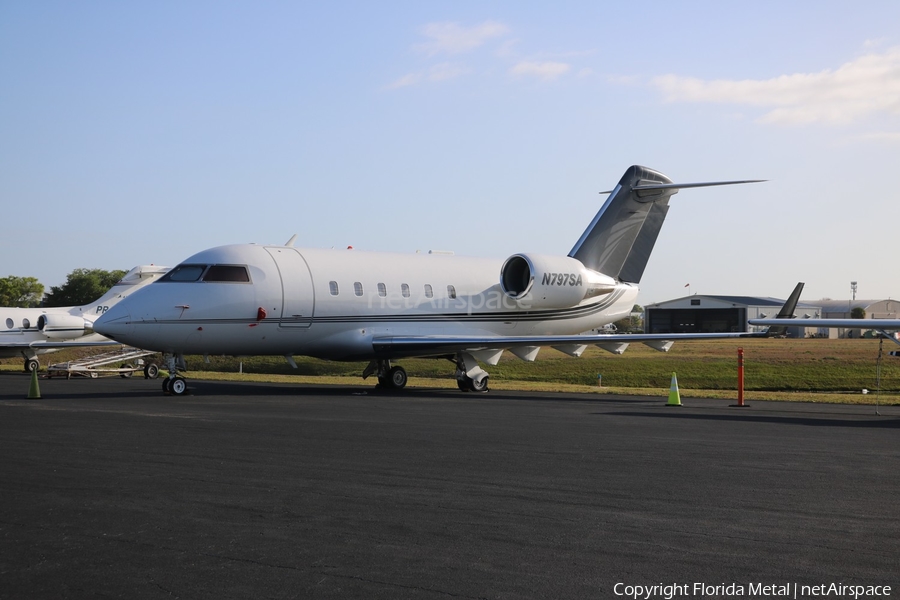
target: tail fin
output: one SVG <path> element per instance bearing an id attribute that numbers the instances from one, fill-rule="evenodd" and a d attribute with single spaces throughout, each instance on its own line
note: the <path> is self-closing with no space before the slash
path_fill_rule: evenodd
<path id="1" fill-rule="evenodd" d="M 668 211 L 669 198 L 683 188 L 714 186 L 755 182 L 759 180 L 675 184 L 669 178 L 655 170 L 640 166 L 632 166 L 625 173 L 616 187 L 610 193 L 608 199 L 568 255 L 578 260 L 588 268 L 625 282 L 639 283 Z"/>
<path id="2" fill-rule="evenodd" d="M 775 318 L 778 319 L 793 319 L 795 310 L 799 300 L 800 295 L 805 285 L 803 282 L 799 282 L 794 289 L 785 303 L 779 311 Z M 766 332 L 767 336 L 784 336 L 787 331 L 787 326 L 770 326 Z"/>
<path id="3" fill-rule="evenodd" d="M 171 269 L 168 267 L 151 265 L 137 266 L 127 273 L 103 295 L 96 300 L 82 307 L 82 312 L 86 311 L 92 314 L 100 314 L 111 306 L 138 289 L 147 285 L 158 279 Z"/>

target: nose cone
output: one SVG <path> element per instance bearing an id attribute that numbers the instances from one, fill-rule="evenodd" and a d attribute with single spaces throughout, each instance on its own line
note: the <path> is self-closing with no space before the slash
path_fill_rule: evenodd
<path id="1" fill-rule="evenodd" d="M 133 344 L 132 336 L 134 332 L 134 325 L 129 311 L 123 306 L 124 302 L 112 307 L 102 315 L 94 322 L 93 327 L 94 332 L 119 342 L 129 344 Z"/>

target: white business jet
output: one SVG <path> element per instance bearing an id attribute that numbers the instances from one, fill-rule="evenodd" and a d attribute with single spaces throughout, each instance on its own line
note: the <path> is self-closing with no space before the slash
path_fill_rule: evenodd
<path id="1" fill-rule="evenodd" d="M 111 307 L 135 291 L 155 281 L 167 272 L 170 268 L 150 265 L 136 267 L 130 271 L 99 299 L 84 306 L 44 308 L 0 308 L 0 357 L 24 356 L 24 369 L 29 372 L 41 368 L 37 356 L 70 347 L 116 345 L 120 344 L 93 332 L 93 322 Z"/>
<path id="2" fill-rule="evenodd" d="M 187 384 L 176 368 L 185 369 L 184 355 L 282 355 L 294 366 L 294 354 L 335 360 L 370 361 L 362 376 L 375 375 L 381 387 L 400 389 L 407 384 L 407 371 L 391 362 L 410 357 L 446 358 L 455 362 L 458 387 L 465 391 L 487 391 L 489 375 L 478 363 L 497 364 L 504 349 L 527 361 L 534 361 L 541 346 L 548 346 L 577 357 L 591 344 L 619 354 L 632 342 L 642 342 L 665 352 L 675 340 L 762 336 L 754 333 L 688 334 L 580 335 L 631 315 L 641 278 L 667 212 L 669 199 L 678 189 L 755 182 L 737 181 L 676 184 L 661 173 L 641 166 L 631 166 L 621 180 L 567 256 L 515 253 L 504 261 L 457 256 L 446 253 L 404 254 L 293 248 L 294 237 L 285 245 L 228 245 L 205 250 L 187 259 L 159 280 L 107 311 L 95 324 L 94 330 L 123 343 L 164 353 L 171 376 L 162 383 L 165 393 L 185 394 Z"/>

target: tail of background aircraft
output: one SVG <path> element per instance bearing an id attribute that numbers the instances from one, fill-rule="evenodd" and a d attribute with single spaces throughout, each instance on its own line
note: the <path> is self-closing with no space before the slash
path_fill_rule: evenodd
<path id="1" fill-rule="evenodd" d="M 776 316 L 775 319 L 793 319 L 797 304 L 805 284 L 802 282 L 798 282 L 791 294 Z M 767 335 L 770 337 L 786 335 L 788 326 L 770 326 L 767 331 Z M 796 322 L 792 325 L 796 326 Z"/>
<path id="2" fill-rule="evenodd" d="M 580 261 L 585 267 L 625 282 L 639 283 L 668 211 L 668 199 L 681 188 L 702 187 L 756 182 L 762 180 L 754 180 L 676 184 L 660 172 L 641 166 L 632 166 L 625 173 L 616 187 L 610 193 L 608 199 L 568 255 Z"/>
<path id="3" fill-rule="evenodd" d="M 148 280 L 153 280 L 157 279 L 166 273 L 171 268 L 153 265 L 144 265 L 133 268 L 117 282 L 102 296 L 98 299 L 84 306 L 111 306 L 133 291 L 134 286 L 142 285 L 146 285 Z"/>

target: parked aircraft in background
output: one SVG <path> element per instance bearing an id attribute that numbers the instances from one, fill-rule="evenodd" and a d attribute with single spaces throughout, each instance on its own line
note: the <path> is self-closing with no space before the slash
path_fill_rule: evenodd
<path id="1" fill-rule="evenodd" d="M 633 165 L 626 172 L 567 256 L 515 253 L 504 261 L 437 253 L 404 255 L 348 250 L 294 249 L 293 238 L 284 246 L 231 245 L 208 249 L 192 256 L 156 282 L 111 308 L 95 322 L 95 331 L 123 343 L 164 353 L 171 375 L 163 383 L 164 392 L 185 394 L 186 382 L 175 370 L 185 367 L 184 355 L 283 355 L 291 365 L 295 354 L 337 360 L 370 361 L 362 376 L 376 375 L 381 386 L 399 389 L 407 385 L 407 372 L 391 362 L 410 357 L 447 358 L 455 363 L 458 387 L 465 391 L 486 391 L 489 375 L 478 363 L 497 364 L 504 349 L 527 361 L 533 361 L 543 345 L 577 357 L 591 344 L 621 354 L 630 342 L 642 342 L 665 352 L 675 340 L 720 338 L 759 337 L 765 333 L 580 335 L 630 315 L 638 293 L 638 285 L 668 210 L 669 199 L 678 189 L 744 183 L 737 181 L 677 184 L 655 170 Z"/>
<path id="2" fill-rule="evenodd" d="M 0 357 L 24 356 L 25 371 L 35 371 L 41 366 L 36 356 L 71 347 L 115 345 L 120 344 L 93 332 L 93 322 L 111 307 L 135 291 L 155 281 L 167 272 L 170 268 L 150 265 L 136 267 L 130 271 L 105 294 L 94 302 L 80 307 L 30 308 L 0 308 Z"/>
<path id="3" fill-rule="evenodd" d="M 882 336 L 900 345 L 900 341 L 895 335 L 891 335 L 887 332 L 900 332 L 900 319 L 852 319 L 824 318 L 792 318 L 787 324 L 780 322 L 776 325 L 790 327 L 807 327 L 853 329 L 866 330 L 874 330 L 882 334 Z M 774 319 L 749 319 L 748 324 L 756 326 L 772 326 L 777 324 Z M 896 350 L 890 353 L 896 356 Z"/>

